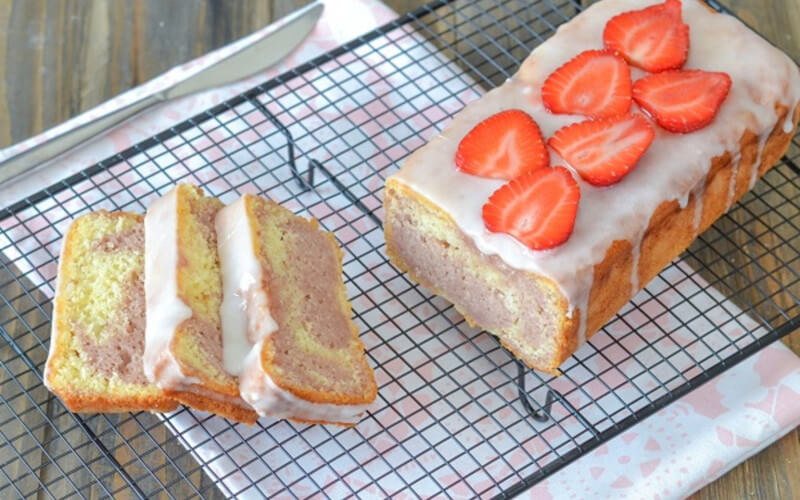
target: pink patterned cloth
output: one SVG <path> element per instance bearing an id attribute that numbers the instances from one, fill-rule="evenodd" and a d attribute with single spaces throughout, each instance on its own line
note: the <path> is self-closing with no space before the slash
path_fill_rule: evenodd
<path id="1" fill-rule="evenodd" d="M 800 424 L 800 359 L 781 344 L 774 344 L 640 423 L 525 492 L 529 498 L 681 498 L 698 489 Z M 6 205 L 191 116 L 394 18 L 395 14 L 377 0 L 330 0 L 322 19 L 308 39 L 277 67 L 239 83 L 167 103 L 142 115 L 71 154 L 30 180 L 0 187 L 0 204 Z M 226 490 L 256 499 L 281 487 L 275 478 L 268 478 L 247 490 L 253 478 L 263 478 L 268 471 L 255 457 L 282 439 L 291 440 L 294 430 L 288 424 L 271 427 L 269 436 L 258 428 L 239 426 L 234 434 L 221 419 L 208 419 L 202 426 L 186 411 L 164 417 L 169 427 L 204 465 L 212 478 L 221 477 Z M 0 249 L 37 284 L 52 283 L 57 268 L 45 253 L 32 251 L 45 241 L 51 256 L 56 254 L 60 245 L 51 221 L 62 234 L 71 217 L 82 210 L 85 199 L 55 222 L 35 214 L 4 221 Z M 185 64 L 62 125 L 0 153 L 0 158 L 16 150 L 32 147 L 57 130 L 81 124 L 105 110 L 121 106 L 143 92 L 151 92 L 188 75 L 233 51 L 235 44 Z M 698 290 L 684 290 L 684 296 L 694 295 L 700 309 L 718 303 L 722 315 L 740 315 L 738 308 L 699 280 L 691 285 L 706 292 L 695 295 Z M 373 484 L 361 491 L 365 498 L 403 489 L 402 478 L 391 474 L 381 480 L 380 491 Z M 369 54 L 371 65 L 379 74 L 382 62 L 409 55 L 393 53 L 389 44 L 383 52 Z M 422 378 L 434 378 L 433 365 L 422 360 L 406 359 Z M 414 495 L 433 496 L 440 487 L 433 481 L 415 482 Z M 502 477 L 508 474 L 508 467 L 489 454 L 484 457 L 490 472 Z M 395 473 L 407 477 L 419 477 L 424 461 L 409 463 Z M 349 201 L 331 196 L 328 202 L 333 208 L 341 204 L 343 218 L 352 217 Z M 447 492 L 454 497 L 473 497 L 472 488 L 458 483 Z M 510 451 L 506 459 L 514 467 L 528 465 L 526 455 Z M 387 401 L 403 395 L 384 380 L 380 380 Z M 371 445 L 377 450 L 391 449 L 392 441 L 378 436 Z M 341 434 L 341 447 L 356 446 L 359 440 L 351 434 Z M 392 138 L 380 135 L 380 130 L 368 130 L 377 144 L 385 140 L 389 151 Z M 349 492 L 342 484 L 335 484 L 324 492 L 333 496 Z M 663 290 L 655 290 L 666 304 L 681 298 Z M 740 316 L 738 326 L 757 329 L 756 321 Z M 330 470 L 314 480 L 323 485 L 336 477 Z M 392 427 L 391 413 L 381 411 L 381 426 Z M 410 422 L 421 427 L 429 424 L 420 413 Z M 280 481 L 292 482 L 292 471 L 284 468 Z M 225 162 L 220 153 L 211 150 L 209 161 Z M 710 335 L 707 340 L 713 349 L 715 340 L 724 345 L 725 338 Z M 268 27 L 247 38 L 263 37 L 275 27 Z M 478 97 L 466 88 L 461 91 L 466 101 Z M 472 487 L 479 491 L 492 481 L 488 478 Z M 592 343 L 603 344 L 605 332 L 594 338 Z M 400 84 L 375 78 L 375 85 Z M 625 374 L 630 367 L 621 362 L 616 368 Z M 194 165 L 189 164 L 176 167 L 189 173 Z M 672 334 L 678 343 L 684 338 L 679 330 Z M 587 360 L 588 345 L 577 354 Z M 458 476 L 437 478 L 447 484 Z M 415 411 L 398 404 L 398 412 Z M 368 476 L 361 482 L 350 486 L 367 486 Z M 295 494 L 303 495 L 315 492 L 298 489 Z M 380 361 L 382 352 L 376 349 L 372 354 Z M 364 421 L 363 427 L 376 426 L 374 421 Z M 334 121 L 336 109 L 324 118 Z M 32 231 L 38 238 L 21 239 Z M 502 419 L 505 408 L 498 409 L 497 418 Z M 124 181 L 125 170 L 114 173 Z M 421 70 L 419 79 L 432 77 Z M 243 190 L 253 192 L 257 187 L 248 185 Z M 612 335 L 627 333 L 610 328 Z M 655 330 L 641 335 L 662 335 Z M 486 338 L 478 340 L 479 345 L 491 342 Z M 597 388 L 586 386 L 589 395 Z M 358 241 L 350 244 L 357 252 Z M 18 244 L 9 247 L 9 238 Z M 379 110 L 365 110 L 376 115 Z M 195 173 L 202 179 L 202 169 Z"/>
<path id="2" fill-rule="evenodd" d="M 651 499 L 683 498 L 721 476 L 738 464 L 800 425 L 800 359 L 781 343 L 775 343 L 670 405 L 528 490 L 525 496 L 532 499 L 646 498 Z"/>

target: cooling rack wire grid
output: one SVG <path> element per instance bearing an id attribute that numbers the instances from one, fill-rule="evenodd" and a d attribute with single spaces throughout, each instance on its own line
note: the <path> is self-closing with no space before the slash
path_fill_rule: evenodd
<path id="1" fill-rule="evenodd" d="M 140 497 L 307 496 L 322 490 L 328 496 L 409 494 L 413 495 L 510 496 L 550 474 L 800 325 L 800 230 L 797 215 L 800 211 L 800 142 L 796 136 L 788 155 L 733 208 L 653 281 L 563 366 L 558 378 L 525 369 L 490 335 L 469 327 L 451 305 L 412 283 L 387 261 L 381 225 L 383 181 L 458 110 L 510 76 L 527 54 L 582 8 L 578 1 L 520 2 L 443 0 L 434 2 L 57 183 L 0 212 L 0 385 L 0 497 L 95 495 Z M 303 215 L 317 217 L 324 228 L 334 232 L 345 253 L 344 272 L 354 314 L 379 384 L 379 397 L 369 414 L 357 427 L 312 426 L 262 419 L 251 428 L 184 408 L 163 417 L 148 414 L 74 415 L 42 386 L 42 371 L 49 344 L 52 299 L 60 240 L 70 221 L 86 211 L 101 209 L 143 212 L 150 202 L 180 181 L 193 182 L 229 203 L 243 193 L 262 193 Z"/>

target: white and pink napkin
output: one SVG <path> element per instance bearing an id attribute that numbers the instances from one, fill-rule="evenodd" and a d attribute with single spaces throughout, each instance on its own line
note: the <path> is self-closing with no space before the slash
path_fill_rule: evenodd
<path id="1" fill-rule="evenodd" d="M 712 380 L 526 491 L 529 498 L 681 498 L 704 486 L 800 424 L 800 359 L 778 342 Z M 236 84 L 163 104 L 66 156 L 31 180 L 0 186 L 0 206 L 5 206 L 198 113 L 261 82 L 397 17 L 378 0 L 329 0 L 322 18 L 309 38 L 277 67 Z M 201 427 L 187 411 L 165 417 L 169 427 L 205 466 L 212 479 L 222 477 L 223 491 L 239 493 L 240 497 L 260 497 L 279 488 L 279 480 L 266 478 L 267 468 L 255 458 L 281 439 L 291 440 L 294 430 L 289 424 L 269 428 L 277 435 L 267 435 L 257 427 L 237 426 L 237 433 L 225 431 L 227 424 L 219 419 L 206 419 Z M 78 197 L 69 192 L 68 206 L 58 212 L 48 201 L 41 211 L 31 211 L 3 222 L 0 247 L 21 271 L 32 277 L 35 285 L 53 282 L 57 269 L 53 260 L 60 245 L 58 233 L 63 233 L 71 218 L 89 203 L 104 196 L 102 189 L 86 189 Z M 150 92 L 189 75 L 235 50 L 234 44 L 183 65 L 53 129 L 0 152 L 0 157 L 37 145 L 55 131 L 79 125 L 105 111 L 121 106 L 143 92 Z M 380 75 L 382 64 L 412 57 L 425 58 L 420 51 L 433 50 L 416 40 L 412 52 L 397 52 L 397 42 L 365 55 L 380 78 L 376 85 L 400 85 L 396 70 Z M 393 474 L 386 474 L 379 485 L 354 484 L 364 497 L 402 490 L 405 478 L 419 478 L 427 464 L 423 461 L 411 461 Z M 489 464 L 487 472 L 501 478 L 508 474 L 508 465 L 530 468 L 528 457 L 511 449 L 501 461 L 490 451 L 475 449 L 474 454 Z M 716 303 L 722 316 L 739 316 L 739 309 L 711 288 L 693 298 L 698 309 L 705 310 Z M 482 483 L 450 485 L 449 495 L 470 497 L 493 482 L 489 476 Z M 433 481 L 414 482 L 413 493 L 422 496 L 434 495 L 440 486 Z M 386 385 L 379 410 L 396 395 L 378 370 L 379 385 Z M 725 335 L 735 335 L 720 328 L 719 335 L 707 335 L 707 343 L 726 345 Z M 290 482 L 303 472 L 295 467 L 282 470 L 280 481 Z M 336 477 L 333 470 L 327 467 L 313 480 L 322 485 Z M 425 377 L 425 358 L 403 360 Z M 324 492 L 334 496 L 348 492 L 350 488 L 336 483 Z M 391 427 L 390 411 L 375 411 L 380 424 Z M 359 441 L 357 435 L 340 434 L 343 449 Z M 760 329 L 752 319 L 740 317 L 737 328 Z M 448 62 L 428 57 L 429 63 L 448 72 Z M 694 337 L 677 330 L 670 336 L 680 342 Z M 465 100 L 477 98 L 474 89 L 460 89 Z M 127 174 L 122 164 L 113 175 L 124 182 Z M 376 146 L 364 145 L 359 153 L 368 158 Z M 194 166 L 189 160 L 175 168 L 189 173 Z M 668 303 L 674 292 L 655 290 Z M 248 37 L 263 37 L 275 27 L 268 27 Z M 313 494 L 314 490 L 298 488 L 294 493 L 301 496 Z M 689 285 L 701 290 L 707 286 L 697 278 Z M 602 345 L 606 333 L 599 333 L 592 341 Z M 458 476 L 435 478 L 448 485 Z M 420 79 L 435 69 L 420 67 Z M 588 359 L 589 345 L 577 353 Z M 641 335 L 658 337 L 662 333 L 642 331 Z M 377 438 L 372 449 L 381 450 L 383 445 Z M 338 201 L 331 197 L 327 204 L 336 208 Z M 43 291 L 52 295 L 52 286 L 44 286 Z M 245 191 L 258 190 L 258 186 L 245 186 Z M 627 331 L 611 331 L 622 338 Z M 425 436 L 436 443 L 436 435 Z M 394 115 L 394 124 L 403 117 Z M 617 369 L 627 370 L 623 362 Z"/>

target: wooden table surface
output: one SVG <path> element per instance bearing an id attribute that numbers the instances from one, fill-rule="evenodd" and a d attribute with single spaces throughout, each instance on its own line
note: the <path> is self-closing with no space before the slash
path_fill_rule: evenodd
<path id="1" fill-rule="evenodd" d="M 132 2 L 125 0 L 94 1 L 90 0 L 49 1 L 41 0 L 1 0 L 0 5 L 0 149 L 55 125 L 157 75 L 175 65 L 200 55 L 256 30 L 308 1 L 304 0 L 233 0 L 225 2 L 210 0 L 177 1 L 143 0 Z M 800 430 L 796 430 L 694 495 L 694 499 L 764 498 L 769 499 L 800 498 Z M 719 0 L 796 59 L 800 59 L 800 3 L 796 0 L 776 0 L 757 2 L 746 0 Z M 422 4 L 423 0 L 386 0 L 396 11 L 405 12 Z M 795 332 L 783 341 L 800 355 L 800 332 Z M 193 480 L 202 482 L 201 475 L 193 475 Z"/>

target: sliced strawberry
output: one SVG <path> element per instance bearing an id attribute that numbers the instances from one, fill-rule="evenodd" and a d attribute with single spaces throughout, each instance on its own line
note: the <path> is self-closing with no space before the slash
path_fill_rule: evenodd
<path id="1" fill-rule="evenodd" d="M 502 186 L 493 193 L 483 207 L 483 218 L 487 229 L 492 232 L 501 232 L 509 234 L 528 247 L 534 250 L 541 250 L 555 247 L 568 240 L 574 225 L 580 197 L 580 188 L 570 172 L 565 167 L 555 167 L 536 170 L 517 178 Z"/>
<path id="2" fill-rule="evenodd" d="M 731 87 L 731 79 L 726 73 L 691 70 L 673 70 L 650 75 L 634 82 L 633 98 L 661 127 L 672 132 L 687 133 L 703 128 L 712 122 Z"/>
<path id="3" fill-rule="evenodd" d="M 662 3 L 639 10 L 622 13 L 609 20 L 603 32 L 603 40 L 606 48 L 622 55 L 630 64 L 651 72 L 655 72 L 680 68 L 686 61 L 689 49 L 689 26 L 683 23 L 681 15 L 681 2 L 677 0 L 668 0 Z"/>
<path id="4" fill-rule="evenodd" d="M 466 173 L 489 178 L 512 179 L 527 172 L 549 166 L 549 158 L 540 129 L 532 117 L 523 111 L 514 109 L 500 112 L 484 120 L 474 127 L 460 142 L 455 157 L 455 163 L 458 169 Z"/>
<path id="5" fill-rule="evenodd" d="M 653 140 L 655 132 L 649 121 L 640 114 L 629 114 L 616 117 L 580 122 L 561 128 L 549 139 L 548 144 L 576 170 L 584 180 L 594 185 L 605 186 L 618 182 L 633 168 Z"/>
<path id="6" fill-rule="evenodd" d="M 631 84 L 630 69 L 622 58 L 608 51 L 600 50 L 591 50 L 583 52 L 560 67 L 547 78 L 542 89 L 542 100 L 547 109 L 554 113 L 563 114 L 581 114 L 595 118 L 612 116 L 627 113 L 631 104 Z"/>

